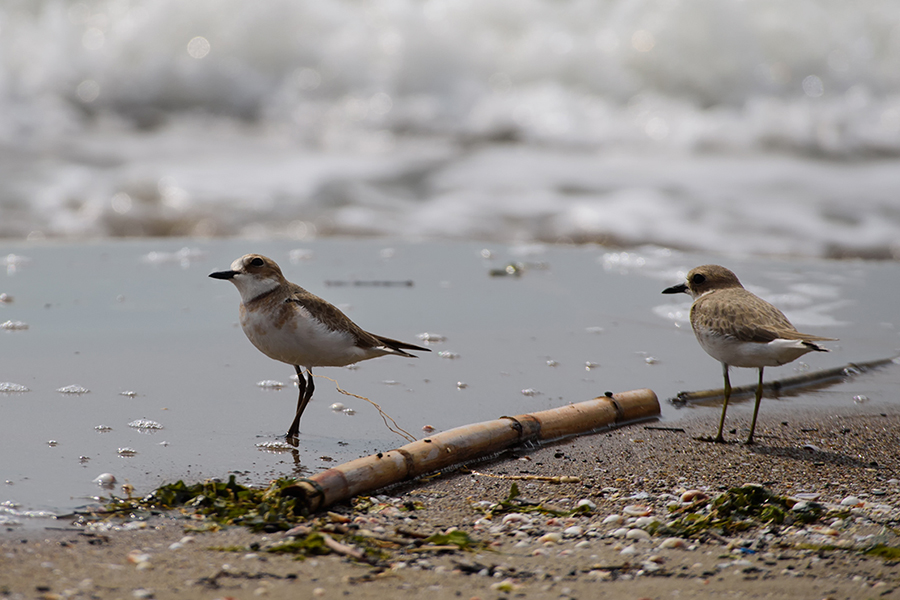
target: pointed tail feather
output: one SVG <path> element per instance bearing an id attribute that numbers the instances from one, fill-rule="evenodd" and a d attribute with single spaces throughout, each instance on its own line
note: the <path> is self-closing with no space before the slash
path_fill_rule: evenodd
<path id="1" fill-rule="evenodd" d="M 372 334 L 381 344 L 390 349 L 396 354 L 407 357 L 417 358 L 416 355 L 405 352 L 405 350 L 413 350 L 417 351 L 430 352 L 430 349 L 400 341 Z"/>

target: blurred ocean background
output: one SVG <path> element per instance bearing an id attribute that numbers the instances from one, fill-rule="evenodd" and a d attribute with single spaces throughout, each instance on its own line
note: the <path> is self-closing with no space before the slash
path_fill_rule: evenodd
<path id="1" fill-rule="evenodd" d="M 596 242 L 626 246 L 649 244 L 723 254 L 888 258 L 900 256 L 900 3 L 893 0 L 690 0 L 265 0 L 4 0 L 0 5 L 0 238 L 17 239 L 189 236 L 304 240 L 335 235 L 379 235 L 418 239 L 471 239 L 501 242 Z"/>

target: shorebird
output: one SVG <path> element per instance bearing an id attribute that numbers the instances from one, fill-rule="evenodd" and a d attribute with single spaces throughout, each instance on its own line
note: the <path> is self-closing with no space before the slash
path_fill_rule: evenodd
<path id="1" fill-rule="evenodd" d="M 405 350 L 426 351 L 430 349 L 365 332 L 332 304 L 285 279 L 279 266 L 271 259 L 258 254 L 248 254 L 232 262 L 230 270 L 210 273 L 209 277 L 231 281 L 241 294 L 240 321 L 244 333 L 254 346 L 270 358 L 292 365 L 298 376 L 299 395 L 296 413 L 287 433 L 287 439 L 297 438 L 301 416 L 315 391 L 312 368 L 328 366 L 338 367 L 381 356 L 388 355 L 417 358 Z"/>
<path id="2" fill-rule="evenodd" d="M 663 294 L 688 293 L 694 299 L 690 311 L 691 326 L 700 345 L 709 355 L 721 362 L 724 376 L 724 403 L 715 442 L 725 442 L 722 433 L 731 390 L 728 367 L 758 368 L 759 374 L 754 410 L 747 444 L 752 444 L 763 388 L 763 372 L 765 366 L 778 366 L 790 362 L 811 351 L 828 352 L 816 342 L 837 340 L 799 332 L 779 309 L 745 289 L 732 271 L 717 265 L 705 265 L 694 268 L 688 273 L 686 282 L 664 289 Z"/>

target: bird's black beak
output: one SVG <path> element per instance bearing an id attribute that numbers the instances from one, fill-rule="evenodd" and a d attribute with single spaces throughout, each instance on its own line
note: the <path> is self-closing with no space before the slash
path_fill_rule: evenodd
<path id="1" fill-rule="evenodd" d="M 229 280 L 233 278 L 236 274 L 236 272 L 232 270 L 215 272 L 209 274 L 209 277 L 218 279 Z"/>
<path id="2" fill-rule="evenodd" d="M 686 283 L 682 283 L 677 285 L 667 288 L 662 291 L 663 294 L 688 293 L 688 288 Z"/>

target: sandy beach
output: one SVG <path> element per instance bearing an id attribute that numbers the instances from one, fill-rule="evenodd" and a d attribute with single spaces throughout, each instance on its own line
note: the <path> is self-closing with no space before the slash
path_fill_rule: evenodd
<path id="1" fill-rule="evenodd" d="M 301 560 L 265 551 L 284 540 L 282 534 L 252 533 L 238 526 L 199 534 L 199 521 L 169 515 L 141 522 L 119 519 L 75 528 L 63 519 L 43 531 L 6 531 L 2 537 L 3 568 L 0 574 L 0 593 L 9 598 L 248 598 L 252 597 L 369 598 L 505 598 L 895 598 L 900 596 L 897 561 L 863 553 L 876 545 L 898 547 L 897 523 L 900 518 L 900 410 L 872 404 L 845 410 L 768 410 L 760 420 L 757 445 L 749 447 L 736 442 L 748 425 L 746 410 L 729 417 L 729 444 L 717 445 L 695 439 L 710 432 L 717 420 L 710 414 L 682 419 L 669 428 L 659 423 L 639 424 L 532 449 L 520 449 L 470 467 L 478 473 L 458 471 L 391 490 L 375 499 L 375 508 L 359 512 L 344 504 L 331 509 L 358 526 L 388 538 L 441 532 L 455 526 L 486 546 L 476 551 L 422 551 L 385 544 L 386 558 L 367 564 L 334 554 Z M 753 527 L 737 535 L 710 534 L 676 541 L 667 537 L 622 533 L 639 528 L 623 511 L 641 510 L 662 520 L 686 491 L 698 491 L 712 496 L 744 483 L 756 483 L 779 495 L 812 499 L 839 514 L 807 525 Z M 576 476 L 580 483 L 564 484 L 517 480 L 523 497 L 565 510 L 586 499 L 594 507 L 589 514 L 567 517 L 522 513 L 487 519 L 478 509 L 507 498 L 514 476 Z M 311 517 L 315 523 L 339 519 L 323 513 Z M 399 510 L 413 502 L 418 510 Z"/>

